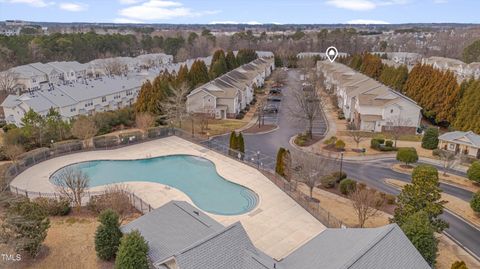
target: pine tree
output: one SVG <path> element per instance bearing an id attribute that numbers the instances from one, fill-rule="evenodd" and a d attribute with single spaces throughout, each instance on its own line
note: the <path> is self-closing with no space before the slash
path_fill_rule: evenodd
<path id="1" fill-rule="evenodd" d="M 98 227 L 95 234 L 95 249 L 99 258 L 103 260 L 110 260 L 114 258 L 117 252 L 120 241 L 122 234 L 119 228 L 119 219 L 118 214 L 114 211 L 109 209 L 102 212 L 99 217 L 99 222 L 101 223 Z"/>
<path id="2" fill-rule="evenodd" d="M 230 71 L 236 68 L 237 67 L 237 63 L 236 58 L 233 52 L 234 51 L 229 50 L 226 55 L 226 62 L 228 71 Z"/>
<path id="3" fill-rule="evenodd" d="M 438 146 L 439 141 L 438 139 L 439 133 L 438 128 L 432 127 L 429 128 L 428 127 L 422 139 L 422 145 L 421 143 L 422 148 L 429 149 L 436 149 Z"/>
<path id="4" fill-rule="evenodd" d="M 394 212 L 394 217 L 390 220 L 401 226 L 406 222 L 408 217 L 418 212 L 422 211 L 426 213 L 431 224 L 435 231 L 439 232 L 448 227 L 448 223 L 438 217 L 443 213 L 443 206 L 446 202 L 441 200 L 441 190 L 439 187 L 438 171 L 435 167 L 427 165 L 419 165 L 414 170 L 412 174 L 412 183 L 405 186 L 397 198 L 397 207 Z"/>
<path id="5" fill-rule="evenodd" d="M 237 136 L 235 131 L 232 131 L 230 135 L 229 144 L 229 152 L 231 156 L 238 157 L 236 156 L 236 152 L 238 149 L 238 145 Z"/>
<path id="6" fill-rule="evenodd" d="M 117 253 L 117 257 L 115 261 L 115 269 L 148 269 L 149 267 L 148 257 L 147 256 L 149 247 L 147 243 L 138 230 L 135 230 L 130 233 L 123 236 Z"/>
<path id="7" fill-rule="evenodd" d="M 212 59 L 211 69 L 210 67 L 209 75 L 210 79 L 214 79 L 224 74 L 228 71 L 227 65 L 224 54 L 222 49 L 221 53 L 219 53 L 217 57 L 218 57 L 214 62 Z"/>
<path id="8" fill-rule="evenodd" d="M 435 265 L 438 248 L 438 241 L 435 236 L 433 227 L 432 227 L 428 217 L 428 214 L 423 211 L 419 211 L 406 218 L 405 223 L 401 224 L 401 228 L 405 234 L 427 262 L 431 266 Z"/>
<path id="9" fill-rule="evenodd" d="M 190 84 L 189 77 L 189 73 L 188 68 L 186 65 L 182 65 L 179 70 L 175 80 L 175 84 L 177 85 L 181 85 L 184 83 L 186 83 L 188 85 Z"/>
<path id="10" fill-rule="evenodd" d="M 237 138 L 237 147 L 238 151 L 240 151 L 244 156 L 245 150 L 245 144 L 243 136 L 241 132 L 240 132 L 237 137 L 236 140 Z"/>
<path id="11" fill-rule="evenodd" d="M 240 49 L 237 54 L 237 58 L 236 56 L 238 66 L 248 63 L 258 58 L 258 55 L 257 55 L 255 50 L 251 49 Z"/>
<path id="12" fill-rule="evenodd" d="M 208 69 L 204 62 L 204 61 L 199 60 L 195 60 L 190 69 L 189 74 L 190 85 L 192 89 L 193 89 L 210 81 L 209 75 L 208 73 Z"/>

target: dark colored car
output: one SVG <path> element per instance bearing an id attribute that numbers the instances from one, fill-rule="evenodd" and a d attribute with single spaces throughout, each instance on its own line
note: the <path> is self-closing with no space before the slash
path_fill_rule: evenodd
<path id="1" fill-rule="evenodd" d="M 267 98 L 268 101 L 275 102 L 281 102 L 282 99 L 279 97 L 275 96 L 271 96 Z"/>
<path id="2" fill-rule="evenodd" d="M 281 94 L 281 89 L 277 88 L 273 88 L 275 89 L 271 89 L 269 92 L 269 94 L 278 95 L 276 94 Z"/>
<path id="3" fill-rule="evenodd" d="M 278 113 L 278 108 L 276 106 L 272 105 L 268 105 L 264 107 L 263 110 L 264 113 Z"/>

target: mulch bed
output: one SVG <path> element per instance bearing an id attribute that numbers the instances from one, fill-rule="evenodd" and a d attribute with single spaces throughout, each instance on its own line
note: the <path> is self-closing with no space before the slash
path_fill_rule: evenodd
<path id="1" fill-rule="evenodd" d="M 260 127 L 257 126 L 259 125 L 254 125 L 249 128 L 245 130 L 242 131 L 242 133 L 250 134 L 254 134 L 257 133 L 270 131 L 276 128 L 278 126 L 274 125 L 264 125 Z"/>

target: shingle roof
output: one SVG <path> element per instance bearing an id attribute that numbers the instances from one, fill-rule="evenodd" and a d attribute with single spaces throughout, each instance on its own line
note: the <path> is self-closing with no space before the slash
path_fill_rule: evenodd
<path id="1" fill-rule="evenodd" d="M 396 224 L 392 224 L 377 228 L 347 229 L 327 229 L 292 253 L 281 262 L 282 268 L 309 269 L 332 268 L 347 268 L 351 269 L 378 268 L 401 269 L 409 268 L 422 269 L 428 269 L 430 268 L 423 258 Z"/>
<path id="2" fill-rule="evenodd" d="M 187 248 L 174 256 L 179 269 L 187 269 L 209 268 L 214 269 L 219 268 L 238 269 L 259 269 L 272 268 L 274 263 L 270 257 L 265 265 L 265 258 L 254 246 L 250 240 L 245 230 L 241 224 L 237 222 L 217 233 Z"/>
<path id="3" fill-rule="evenodd" d="M 457 131 L 453 131 L 455 132 L 450 132 L 443 134 L 439 136 L 439 139 L 443 140 L 448 141 L 466 144 L 469 144 L 476 147 L 480 148 L 480 135 L 475 134 L 471 131 L 467 132 Z M 461 139 L 464 138 L 469 142 L 462 141 L 458 140 Z"/>
<path id="4" fill-rule="evenodd" d="M 121 227 L 122 232 L 127 233 L 135 229 L 139 230 L 145 239 L 149 241 L 149 256 L 153 263 L 162 261 L 178 253 L 187 247 L 192 245 L 197 242 L 224 229 L 224 227 L 199 210 L 195 208 L 186 202 L 178 201 L 172 201 L 129 223 Z"/>

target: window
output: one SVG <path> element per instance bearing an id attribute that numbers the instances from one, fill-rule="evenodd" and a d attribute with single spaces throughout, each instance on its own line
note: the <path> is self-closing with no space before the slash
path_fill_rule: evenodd
<path id="1" fill-rule="evenodd" d="M 449 148 L 450 150 L 454 150 L 455 148 L 455 144 L 449 144 Z"/>
<path id="2" fill-rule="evenodd" d="M 70 112 L 75 112 L 76 110 L 76 108 L 74 107 L 72 108 L 70 108 Z"/>
<path id="3" fill-rule="evenodd" d="M 391 109 L 390 112 L 392 115 L 394 110 L 392 109 Z"/>
<path id="4" fill-rule="evenodd" d="M 104 97 L 106 96 L 102 97 L 102 102 L 106 102 L 106 97 Z"/>

